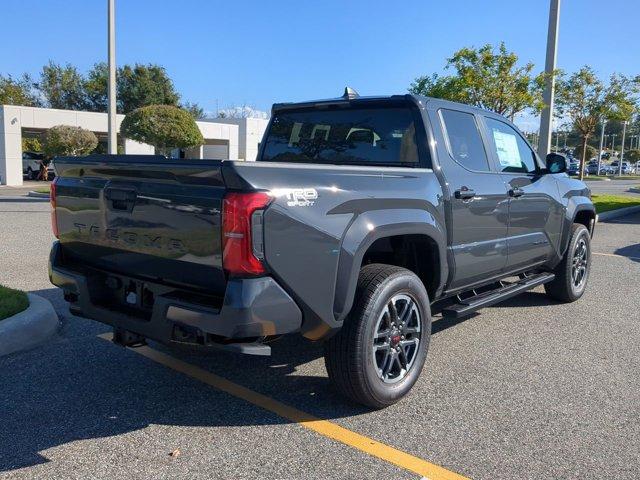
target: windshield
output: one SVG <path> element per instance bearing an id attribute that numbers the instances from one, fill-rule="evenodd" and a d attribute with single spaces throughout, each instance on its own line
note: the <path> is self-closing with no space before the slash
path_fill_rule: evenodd
<path id="1" fill-rule="evenodd" d="M 321 110 L 317 108 L 276 113 L 272 121 L 260 161 L 367 165 L 394 165 L 417 166 L 419 162 L 414 116 L 410 107 L 353 107 Z"/>

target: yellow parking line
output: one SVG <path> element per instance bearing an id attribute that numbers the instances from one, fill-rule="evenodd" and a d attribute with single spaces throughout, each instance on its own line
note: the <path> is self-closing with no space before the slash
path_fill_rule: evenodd
<path id="1" fill-rule="evenodd" d="M 321 419 L 249 389 L 203 369 L 146 346 L 142 346 L 131 350 L 167 367 L 191 377 L 231 395 L 276 414 L 286 419 L 299 424 L 303 427 L 375 457 L 422 476 L 430 480 L 463 480 L 467 478 L 434 464 L 349 430 L 329 421 Z M 99 335 L 102 339 L 111 340 L 111 333 Z"/>
<path id="2" fill-rule="evenodd" d="M 621 255 L 608 253 L 594 252 L 591 253 L 594 255 L 598 255 L 603 256 L 614 257 L 625 258 L 630 259 L 636 261 L 640 261 L 640 257 L 634 257 Z"/>

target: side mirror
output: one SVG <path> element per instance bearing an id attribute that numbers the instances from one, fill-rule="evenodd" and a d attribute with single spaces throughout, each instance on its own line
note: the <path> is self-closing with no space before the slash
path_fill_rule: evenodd
<path id="1" fill-rule="evenodd" d="M 548 172 L 552 174 L 562 173 L 566 172 L 567 168 L 567 164 L 565 156 L 560 154 L 554 153 L 549 153 L 546 157 L 546 167 Z"/>

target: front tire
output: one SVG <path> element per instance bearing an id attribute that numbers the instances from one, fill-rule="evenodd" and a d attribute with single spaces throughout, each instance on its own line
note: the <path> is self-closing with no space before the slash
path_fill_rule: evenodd
<path id="1" fill-rule="evenodd" d="M 555 276 L 554 280 L 545 284 L 545 290 L 548 296 L 560 301 L 569 303 L 577 300 L 584 294 L 589 276 L 591 264 L 590 234 L 586 227 L 581 224 L 572 224 L 572 232 L 566 254 L 563 259 L 554 270 Z"/>
<path id="2" fill-rule="evenodd" d="M 424 285 L 414 273 L 404 268 L 381 264 L 372 264 L 361 268 L 354 305 L 341 330 L 325 344 L 325 363 L 330 380 L 339 392 L 356 402 L 375 408 L 382 408 L 394 404 L 406 395 L 417 381 L 425 362 L 431 331 L 430 302 Z"/>

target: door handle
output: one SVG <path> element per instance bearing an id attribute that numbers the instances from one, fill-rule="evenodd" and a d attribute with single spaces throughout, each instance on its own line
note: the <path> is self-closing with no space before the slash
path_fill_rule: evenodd
<path id="1" fill-rule="evenodd" d="M 105 189 L 105 198 L 109 200 L 122 201 L 134 201 L 137 197 L 137 192 L 132 189 L 124 189 L 110 188 L 110 187 Z"/>
<path id="2" fill-rule="evenodd" d="M 517 187 L 516 188 L 510 189 L 508 193 L 510 194 L 508 195 L 515 198 L 523 196 L 526 193 L 521 188 Z"/>
<path id="3" fill-rule="evenodd" d="M 120 189 L 111 187 L 107 187 L 104 191 L 104 195 L 110 207 L 115 210 L 121 210 L 130 212 L 132 211 L 137 198 L 137 193 L 134 189 L 124 188 Z"/>
<path id="4" fill-rule="evenodd" d="M 456 199 L 469 199 L 474 198 L 476 194 L 474 190 L 472 190 L 465 186 L 464 186 L 454 192 L 454 195 Z"/>

